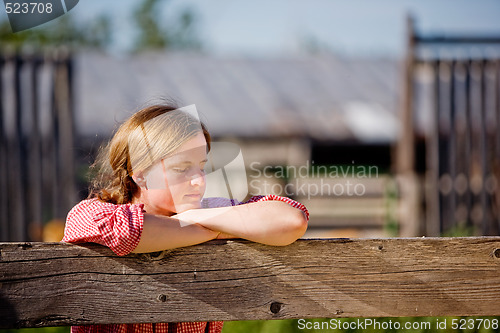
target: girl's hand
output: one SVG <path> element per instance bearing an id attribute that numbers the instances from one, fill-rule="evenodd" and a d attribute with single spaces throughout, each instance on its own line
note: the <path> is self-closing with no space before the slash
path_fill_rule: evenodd
<path id="1" fill-rule="evenodd" d="M 185 220 L 180 220 L 174 216 L 170 217 L 161 216 L 148 214 L 144 214 L 143 228 L 140 240 L 133 253 L 143 253 L 159 251 L 193 245 L 201 243 L 214 239 L 219 235 L 219 231 L 213 231 L 193 222 L 189 219 Z"/>
<path id="2" fill-rule="evenodd" d="M 197 224 L 215 232 L 221 232 L 214 237 L 220 239 L 235 238 L 241 238 L 260 243 L 279 246 L 287 245 L 293 242 L 304 234 L 307 228 L 307 218 L 303 211 L 293 207 L 287 203 L 280 201 L 264 201 L 235 206 L 212 208 L 191 209 L 171 217 L 178 219 L 181 225 Z"/>

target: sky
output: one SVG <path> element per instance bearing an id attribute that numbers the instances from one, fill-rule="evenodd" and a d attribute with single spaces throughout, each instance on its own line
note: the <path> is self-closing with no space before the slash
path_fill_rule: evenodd
<path id="1" fill-rule="evenodd" d="M 487 33 L 500 35 L 500 0 L 494 0 L 303 0 L 169 0 L 163 2 L 161 15 L 166 21 L 171 20 L 182 9 L 189 8 L 196 14 L 198 34 L 207 52 L 218 55 L 271 56 L 292 56 L 306 52 L 310 45 L 316 45 L 339 54 L 350 55 L 400 57 L 405 51 L 406 16 L 411 13 L 415 19 L 418 30 L 427 33 Z M 113 20 L 114 43 L 111 48 L 115 54 L 123 54 L 130 46 L 132 41 L 131 14 L 139 0 L 80 0 L 77 6 L 71 11 L 72 15 L 83 22 L 94 19 L 98 14 L 109 14 Z M 7 15 L 2 11 L 0 18 L 4 19 Z"/>
<path id="2" fill-rule="evenodd" d="M 488 33 L 500 35 L 500 1 L 496 0 L 351 0 L 202 0 L 171 0 L 165 2 L 161 13 L 166 20 L 183 8 L 191 8 L 198 16 L 197 27 L 198 33 L 209 52 L 223 55 L 282 56 L 300 54 L 311 42 L 338 53 L 349 55 L 376 55 L 399 56 L 403 54 L 405 49 L 406 17 L 410 13 L 414 16 L 418 30 L 427 33 Z M 84 19 L 90 19 L 100 13 L 112 14 L 116 39 L 114 50 L 118 53 L 128 48 L 131 41 L 130 34 L 131 12 L 138 0 L 82 0 L 74 10 L 76 16 L 80 16 Z"/>

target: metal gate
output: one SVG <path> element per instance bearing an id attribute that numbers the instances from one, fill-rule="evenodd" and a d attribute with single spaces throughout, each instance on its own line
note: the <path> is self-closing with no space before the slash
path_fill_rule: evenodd
<path id="1" fill-rule="evenodd" d="M 500 168 L 500 36 L 423 36 L 414 32 L 413 23 L 410 19 L 406 83 L 409 88 L 405 97 L 407 108 L 407 123 L 403 130 L 413 137 L 408 148 L 414 151 L 413 169 L 418 170 L 419 158 L 424 161 L 422 171 L 424 219 L 420 229 L 421 234 L 433 236 L 465 230 L 473 234 L 500 235 L 500 198 L 499 194 Z M 419 139 L 424 148 L 422 154 L 418 154 Z"/>
<path id="2" fill-rule="evenodd" d="M 0 189 L 0 241 L 16 241 L 39 240 L 43 223 L 55 218 L 63 219 L 75 201 L 75 179 L 73 143 L 74 138 L 72 79 L 72 61 L 68 52 L 57 51 L 42 55 L 38 54 L 8 54 L 4 53 L 0 55 Z"/>

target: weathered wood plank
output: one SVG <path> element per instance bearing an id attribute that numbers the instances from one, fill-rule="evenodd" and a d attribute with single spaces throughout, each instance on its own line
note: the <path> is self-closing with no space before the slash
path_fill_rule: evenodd
<path id="1" fill-rule="evenodd" d="M 0 243 L 0 327 L 34 327 L 78 324 L 222 320 L 402 316 L 500 316 L 500 237 L 475 237 L 471 238 L 348 239 L 328 239 L 300 240 L 286 247 L 272 247 L 241 240 L 221 240 L 190 247 L 156 253 L 118 257 L 107 248 L 97 245 L 82 246 L 56 243 Z"/>

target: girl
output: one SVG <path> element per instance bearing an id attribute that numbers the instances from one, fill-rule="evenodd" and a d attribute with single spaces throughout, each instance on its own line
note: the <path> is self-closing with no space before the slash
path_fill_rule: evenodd
<path id="1" fill-rule="evenodd" d="M 68 214 L 63 242 L 92 242 L 104 245 L 120 256 L 132 253 L 145 253 L 194 245 L 214 239 L 229 238 L 241 238 L 265 244 L 280 246 L 290 244 L 303 235 L 307 228 L 308 212 L 303 205 L 290 199 L 273 195 L 253 197 L 244 204 L 222 198 L 203 198 L 205 187 L 204 169 L 210 147 L 210 136 L 205 126 L 189 113 L 170 105 L 162 104 L 147 107 L 134 114 L 120 126 L 110 142 L 100 153 L 95 164 L 99 169 L 88 199 L 77 204 Z M 223 322 L 183 322 L 178 323 L 132 324 L 73 326 L 72 333 L 109 332 L 211 332 L 221 332 Z"/>

